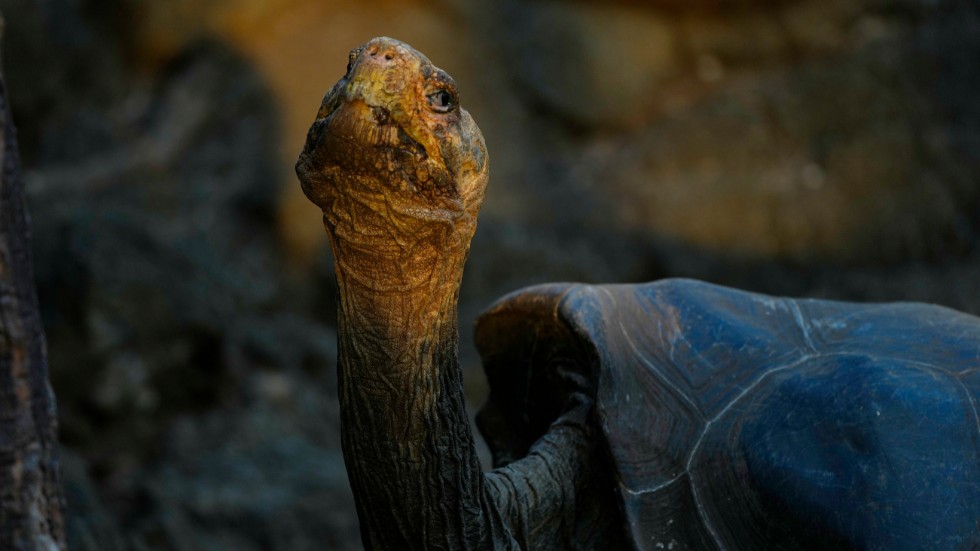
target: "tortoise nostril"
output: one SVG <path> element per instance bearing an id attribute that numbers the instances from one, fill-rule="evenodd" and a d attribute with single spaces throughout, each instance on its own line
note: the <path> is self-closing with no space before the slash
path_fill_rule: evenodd
<path id="1" fill-rule="evenodd" d="M 372 57 L 376 56 L 378 52 L 378 50 L 375 46 L 375 48 L 373 48 L 369 51 L 369 55 Z"/>
<path id="2" fill-rule="evenodd" d="M 385 59 L 389 61 L 393 59 L 394 57 L 394 56 L 391 52 L 385 54 Z"/>

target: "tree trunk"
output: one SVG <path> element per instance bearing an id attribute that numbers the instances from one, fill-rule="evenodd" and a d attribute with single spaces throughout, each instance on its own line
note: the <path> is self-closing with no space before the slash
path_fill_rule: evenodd
<path id="1" fill-rule="evenodd" d="M 48 378 L 45 339 L 40 318 L 34 282 L 29 218 L 26 212 L 17 143 L 4 81 L 0 73 L 0 241 L 0 549 L 7 551 L 56 551 L 66 549 L 60 471 L 56 456 L 57 424 L 54 396 Z"/>

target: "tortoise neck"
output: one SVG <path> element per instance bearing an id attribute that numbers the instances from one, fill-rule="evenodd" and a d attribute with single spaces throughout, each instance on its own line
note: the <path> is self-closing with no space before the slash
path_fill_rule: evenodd
<path id="1" fill-rule="evenodd" d="M 340 295 L 339 318 L 339 382 L 343 449 L 365 543 L 377 549 L 463 549 L 482 524 L 483 478 L 465 408 L 457 349 L 457 306 L 459 286 L 466 250 L 445 250 L 440 254 L 425 254 L 431 247 L 412 252 L 369 254 L 379 249 L 359 247 L 353 251 L 334 234 L 333 241 Z"/>

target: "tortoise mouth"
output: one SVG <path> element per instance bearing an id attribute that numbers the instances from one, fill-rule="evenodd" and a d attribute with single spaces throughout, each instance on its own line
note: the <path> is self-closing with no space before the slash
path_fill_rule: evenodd
<path id="1" fill-rule="evenodd" d="M 384 136 L 388 134 L 389 138 L 392 128 L 395 133 L 393 143 L 376 144 L 376 147 L 385 147 L 405 152 L 410 154 L 420 161 L 428 159 L 428 154 L 424 146 L 410 135 L 406 130 L 403 125 L 396 120 L 389 109 L 379 106 L 370 106 L 375 121 L 378 134 Z"/>
<path id="2" fill-rule="evenodd" d="M 365 155 L 372 155 L 380 150 L 387 150 L 398 153 L 397 157 L 414 162 L 424 162 L 430 157 L 424 145 L 415 139 L 385 106 L 369 105 L 363 98 L 345 99 L 339 82 L 325 100 L 317 118 L 309 130 L 306 142 L 297 164 L 307 169 L 313 169 L 312 162 L 322 163 L 352 169 L 365 169 L 375 164 L 366 162 Z"/>

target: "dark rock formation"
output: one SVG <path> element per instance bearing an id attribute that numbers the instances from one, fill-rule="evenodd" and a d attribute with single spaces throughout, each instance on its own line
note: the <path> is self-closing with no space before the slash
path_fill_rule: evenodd
<path id="1" fill-rule="evenodd" d="M 966 91 L 980 82 L 980 69 L 965 52 L 980 52 L 980 13 L 968 2 L 913 3 L 909 2 L 746 4 L 735 11 L 662 12 L 648 8 L 542 2 L 511 10 L 509 20 L 521 40 L 512 43 L 518 79 L 542 107 L 592 137 L 576 145 L 597 194 L 612 196 L 613 217 L 626 229 L 650 236 L 666 237 L 727 254 L 758 255 L 814 264 L 829 261 L 852 263 L 893 262 L 962 253 L 975 241 L 980 188 L 968 175 L 980 170 L 977 146 L 980 135 L 980 114 Z"/>
<path id="2" fill-rule="evenodd" d="M 65 549 L 64 502 L 57 451 L 58 426 L 55 399 L 49 380 L 46 342 L 35 288 L 30 219 L 26 209 L 17 138 L 12 119 L 5 82 L 0 74 L 0 548 L 11 551 L 57 551 Z"/>

